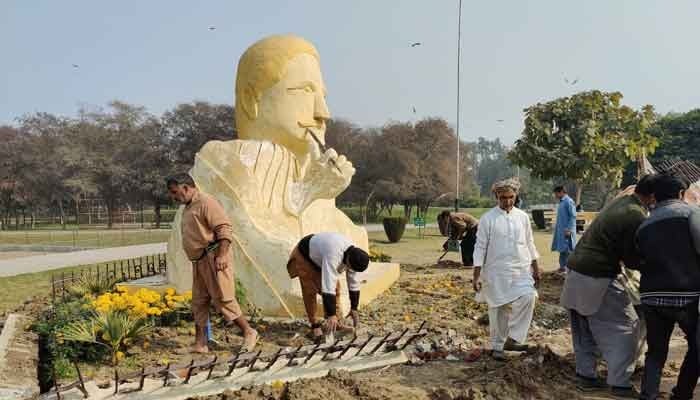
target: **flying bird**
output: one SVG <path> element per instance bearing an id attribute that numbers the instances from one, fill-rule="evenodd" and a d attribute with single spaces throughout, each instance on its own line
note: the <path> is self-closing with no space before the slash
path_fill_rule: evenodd
<path id="1" fill-rule="evenodd" d="M 577 78 L 571 81 L 569 79 L 565 78 L 564 79 L 565 83 L 572 85 L 572 86 L 576 84 L 577 82 L 578 84 L 579 78 Z"/>
<path id="2" fill-rule="evenodd" d="M 210 31 L 213 31 L 217 28 L 215 26 L 211 26 L 208 28 Z"/>
<path id="3" fill-rule="evenodd" d="M 504 122 L 504 120 L 502 119 L 498 119 L 495 121 L 500 122 Z"/>
<path id="4" fill-rule="evenodd" d="M 416 113 L 416 108 L 414 107 L 412 107 L 412 110 L 415 115 Z"/>
<path id="5" fill-rule="evenodd" d="M 77 64 L 72 64 L 72 67 L 75 68 L 79 68 L 79 65 Z"/>
<path id="6" fill-rule="evenodd" d="M 415 42 L 411 44 L 410 47 L 414 47 L 422 45 L 423 44 L 419 42 Z"/>

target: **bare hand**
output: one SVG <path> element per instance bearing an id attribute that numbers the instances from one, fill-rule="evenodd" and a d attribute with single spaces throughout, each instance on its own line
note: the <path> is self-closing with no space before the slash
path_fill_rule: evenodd
<path id="1" fill-rule="evenodd" d="M 540 285 L 539 284 L 541 278 L 539 269 L 538 264 L 536 260 L 533 260 L 531 265 L 532 271 L 532 275 L 533 279 L 535 282 L 535 286 L 536 288 Z"/>
<path id="2" fill-rule="evenodd" d="M 480 291 L 482 287 L 482 282 L 481 284 L 480 277 L 481 267 L 475 267 L 473 271 L 473 278 L 472 285 L 473 289 L 476 293 Z"/>
<path id="3" fill-rule="evenodd" d="M 334 333 L 332 334 L 334 334 L 337 329 L 338 325 L 338 319 L 335 315 L 328 318 L 327 317 L 326 324 L 326 334 Z"/>
<path id="4" fill-rule="evenodd" d="M 352 177 L 355 173 L 355 169 L 350 161 L 343 155 L 338 155 L 334 149 L 329 148 L 322 155 L 318 144 L 313 140 L 309 143 L 310 163 L 305 178 L 315 185 L 322 183 L 334 189 L 333 197 L 344 190 L 350 183 Z"/>
<path id="5" fill-rule="evenodd" d="M 357 310 L 351 310 L 347 316 L 344 318 L 351 318 L 353 323 L 353 326 L 356 330 L 359 324 L 359 314 Z"/>
<path id="6" fill-rule="evenodd" d="M 226 270 L 229 266 L 229 264 L 228 257 L 217 256 L 215 259 L 216 270 L 218 271 L 222 271 Z"/>

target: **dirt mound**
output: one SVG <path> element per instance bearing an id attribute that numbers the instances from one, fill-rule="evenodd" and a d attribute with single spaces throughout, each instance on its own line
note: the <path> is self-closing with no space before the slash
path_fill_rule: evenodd
<path id="1" fill-rule="evenodd" d="M 221 396 L 221 400 L 257 400 L 261 399 L 288 400 L 325 400 L 329 399 L 346 400 L 393 400 L 398 398 L 411 400 L 426 399 L 425 395 L 422 391 L 393 384 L 383 381 L 377 381 L 361 379 L 347 372 L 332 370 L 327 377 L 319 379 L 304 379 L 290 383 L 235 391 L 226 391 Z"/>
<path id="2" fill-rule="evenodd" d="M 579 399 L 578 395 L 570 381 L 574 373 L 571 362 L 560 357 L 544 346 L 531 353 L 512 356 L 506 363 L 495 361 L 488 357 L 483 357 L 472 363 L 438 361 L 416 366 L 399 366 L 384 370 L 353 374 L 332 370 L 327 377 L 318 379 L 305 379 L 290 383 L 282 383 L 234 391 L 227 391 L 220 395 L 200 398 L 196 400 L 317 400 L 335 399 L 342 400 L 392 400 L 396 399 L 419 400 L 484 400 L 507 399 Z"/>

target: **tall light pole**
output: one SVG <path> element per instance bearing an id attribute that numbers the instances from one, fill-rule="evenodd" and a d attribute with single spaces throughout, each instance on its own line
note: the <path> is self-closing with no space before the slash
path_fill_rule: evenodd
<path id="1" fill-rule="evenodd" d="M 461 55 L 461 12 L 462 0 L 459 0 L 458 17 L 458 27 L 457 50 L 457 111 L 456 134 L 456 156 L 457 161 L 456 170 L 456 180 L 455 199 L 454 203 L 455 211 L 459 211 L 460 191 L 460 91 L 460 77 Z"/>

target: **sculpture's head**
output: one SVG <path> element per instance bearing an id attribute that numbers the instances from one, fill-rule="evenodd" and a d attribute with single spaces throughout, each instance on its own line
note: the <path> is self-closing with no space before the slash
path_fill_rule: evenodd
<path id="1" fill-rule="evenodd" d="M 321 141 L 325 141 L 325 122 L 330 117 L 325 100 L 326 89 L 320 71 L 319 56 L 313 45 L 304 39 L 291 35 L 278 35 L 260 40 L 247 49 L 239 61 L 235 92 L 236 96 L 235 115 L 237 130 L 241 139 L 268 140 L 286 147 L 300 157 L 308 153 L 308 142 L 312 140 L 306 133 L 307 128 L 311 128 Z"/>

